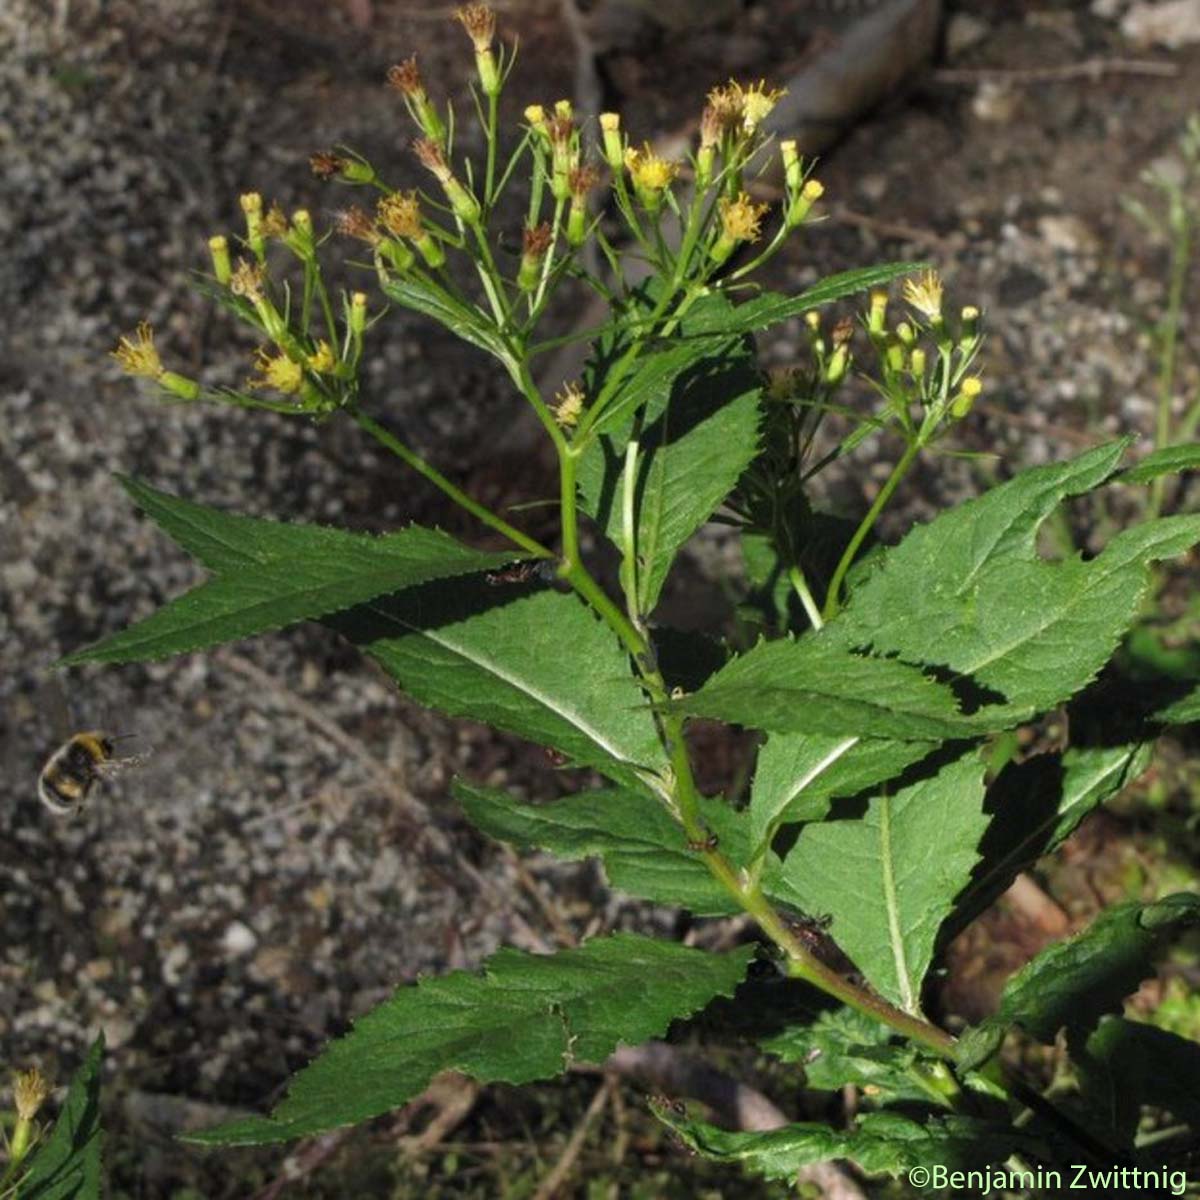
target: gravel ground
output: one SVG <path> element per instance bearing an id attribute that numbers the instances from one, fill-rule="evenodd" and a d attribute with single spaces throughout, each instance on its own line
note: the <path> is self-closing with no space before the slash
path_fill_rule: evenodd
<path id="1" fill-rule="evenodd" d="M 371 30 L 356 29 L 345 9 L 298 4 L 292 21 L 256 1 L 9 0 L 0 10 L 1 288 L 11 312 L 0 350 L 0 872 L 6 927 L 0 954 L 0 1058 L 65 1078 L 98 1028 L 104 1030 L 125 1095 L 184 1097 L 216 1105 L 257 1105 L 330 1034 L 416 973 L 475 964 L 502 941 L 535 945 L 545 916 L 517 884 L 512 861 L 461 827 L 446 793 L 453 772 L 550 796 L 572 784 L 547 770 L 542 753 L 418 710 L 324 630 L 307 626 L 219 653 L 136 667 L 50 672 L 55 657 L 126 625 L 195 582 L 200 573 L 126 503 L 113 471 L 234 511 L 372 528 L 440 516 L 434 500 L 348 429 L 211 409 L 167 408 L 137 393 L 105 358 L 117 335 L 150 318 L 167 358 L 217 384 L 244 376 L 250 345 L 186 289 L 209 233 L 234 224 L 237 193 L 253 186 L 286 206 L 333 207 L 303 166 L 310 150 L 341 142 L 394 162 L 402 130 L 395 99 L 377 84 L 387 64 L 418 48 L 426 75 L 451 88 L 467 64 L 432 11 L 377 1 Z M 955 303 L 978 303 L 988 314 L 987 400 L 962 430 L 961 448 L 1002 453 L 1002 473 L 1150 423 L 1154 379 L 1144 329 L 1161 297 L 1164 258 L 1119 211 L 1142 170 L 1169 153 L 1186 114 L 1200 108 L 1200 56 L 1192 45 L 1168 53 L 1127 44 L 1118 23 L 1128 5 L 974 1 L 952 27 L 950 67 L 1024 69 L 1102 58 L 1150 58 L 1179 68 L 1173 79 L 1129 72 L 1050 82 L 929 79 L 855 131 L 821 169 L 835 218 L 779 267 L 778 286 L 800 287 L 830 269 L 913 255 L 938 263 Z M 447 338 L 400 318 L 379 341 L 378 378 L 400 381 L 382 407 L 487 498 L 529 493 L 544 485 L 526 461 L 490 462 L 479 442 L 480 413 L 503 401 L 483 365 L 450 356 Z M 86 726 L 132 733 L 146 764 L 123 775 L 77 821 L 51 822 L 33 798 L 37 767 L 65 730 Z M 511 5 L 526 53 L 514 105 L 567 93 L 573 72 L 554 2 Z M 677 918 L 608 899 L 594 870 L 533 863 L 567 923 L 676 927 Z M 892 534 L 979 489 L 990 462 L 942 458 L 924 467 L 886 529 Z M 860 511 L 887 465 L 866 453 L 832 498 Z M 457 851 L 436 850 L 412 825 L 411 801 L 426 805 Z M 729 544 L 708 538 L 697 559 L 710 575 L 731 566 Z M 510 899 L 502 903 L 460 869 L 465 858 Z M 786 362 L 797 348 L 784 337 L 767 354 Z"/>

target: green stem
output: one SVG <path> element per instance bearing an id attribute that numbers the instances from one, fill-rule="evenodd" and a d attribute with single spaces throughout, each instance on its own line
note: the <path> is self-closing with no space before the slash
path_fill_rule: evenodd
<path id="1" fill-rule="evenodd" d="M 1185 211 L 1176 220 L 1171 246 L 1171 262 L 1167 306 L 1163 322 L 1154 449 L 1161 450 L 1171 443 L 1171 413 L 1177 352 L 1178 334 L 1182 318 L 1182 309 L 1188 262 L 1190 257 L 1190 221 Z M 1155 518 L 1161 512 L 1165 496 L 1166 476 L 1159 476 L 1152 484 L 1150 516 Z"/>
<path id="2" fill-rule="evenodd" d="M 498 93 L 489 91 L 487 121 L 485 133 L 487 145 L 487 151 L 484 192 L 484 204 L 486 213 L 490 211 L 495 198 L 494 191 L 495 168 L 498 137 Z"/>
<path id="3" fill-rule="evenodd" d="M 922 439 L 918 437 L 910 442 L 871 506 L 842 555 L 830 581 L 822 614 L 826 622 L 836 615 L 840 608 L 839 594 L 843 581 L 863 542 L 899 484 L 911 467 L 924 445 Z"/>
<path id="4" fill-rule="evenodd" d="M 797 563 L 789 567 L 789 578 L 797 594 L 814 630 L 818 631 L 823 628 L 824 620 L 810 590 L 805 575 Z"/>
<path id="5" fill-rule="evenodd" d="M 514 527 L 463 492 L 386 429 L 357 408 L 348 408 L 348 412 L 362 429 L 438 488 L 450 499 L 486 525 L 502 534 L 517 546 L 538 558 L 555 558 L 554 552 Z"/>

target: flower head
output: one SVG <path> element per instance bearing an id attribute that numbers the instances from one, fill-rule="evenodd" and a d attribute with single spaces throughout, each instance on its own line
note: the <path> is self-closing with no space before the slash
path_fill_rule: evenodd
<path id="1" fill-rule="evenodd" d="M 319 374 L 326 374 L 332 371 L 336 365 L 336 359 L 328 342 L 324 340 L 320 340 L 315 351 L 306 357 L 307 364 L 310 369 Z"/>
<path id="2" fill-rule="evenodd" d="M 925 270 L 915 279 L 906 280 L 903 289 L 904 300 L 929 320 L 934 321 L 941 318 L 943 287 L 941 279 L 934 270 Z"/>
<path id="3" fill-rule="evenodd" d="M 708 95 L 708 103 L 705 110 L 715 130 L 721 132 L 730 131 L 742 125 L 744 113 L 743 92 L 739 84 L 731 81 L 728 85 L 712 89 Z"/>
<path id="4" fill-rule="evenodd" d="M 666 188 L 675 178 L 678 172 L 678 164 L 666 160 L 657 155 L 647 141 L 641 150 L 631 147 L 625 151 L 625 164 L 637 188 L 649 192 L 659 192 Z"/>
<path id="5" fill-rule="evenodd" d="M 747 193 L 743 192 L 734 200 L 722 199 L 720 203 L 720 214 L 724 236 L 735 242 L 754 242 L 759 236 L 761 219 L 770 206 L 766 204 L 754 204 Z"/>
<path id="6" fill-rule="evenodd" d="M 348 160 L 332 151 L 320 151 L 311 155 L 309 161 L 311 170 L 314 175 L 323 180 L 328 180 L 340 176 L 348 164 Z"/>
<path id="7" fill-rule="evenodd" d="M 786 93 L 786 89 L 769 89 L 763 79 L 756 84 L 752 84 L 747 87 L 736 85 L 741 93 L 742 121 L 746 132 L 753 132 L 771 112 Z"/>
<path id="8" fill-rule="evenodd" d="M 135 376 L 157 379 L 165 372 L 154 344 L 152 326 L 147 322 L 141 322 L 133 338 L 123 336 L 112 354 L 125 372 Z"/>
<path id="9" fill-rule="evenodd" d="M 287 217 L 281 206 L 276 202 L 263 216 L 261 227 L 261 231 L 264 237 L 283 238 L 288 231 L 289 223 Z"/>
<path id="10" fill-rule="evenodd" d="M 258 375 L 247 380 L 247 387 L 253 389 L 267 388 L 286 394 L 294 394 L 300 390 L 303 382 L 303 367 L 282 354 L 273 354 L 265 348 L 259 348 L 256 357 L 256 367 Z"/>
<path id="11" fill-rule="evenodd" d="M 471 39 L 475 50 L 480 53 L 487 50 L 494 40 L 496 24 L 495 12 L 486 4 L 480 3 L 472 3 L 459 8 L 454 15 L 461 24 Z"/>
<path id="12" fill-rule="evenodd" d="M 437 142 L 427 138 L 415 139 L 412 145 L 415 153 L 421 164 L 433 174 L 440 182 L 445 183 L 451 176 L 451 171 L 442 148 Z"/>
<path id="13" fill-rule="evenodd" d="M 262 298 L 265 281 L 265 271 L 262 266 L 241 258 L 231 276 L 229 286 L 233 294 L 243 297 L 253 302 Z"/>
<path id="14" fill-rule="evenodd" d="M 565 385 L 563 389 L 555 395 L 558 403 L 554 409 L 555 419 L 561 427 L 570 429 L 575 427 L 584 410 L 585 398 L 582 388 L 578 382 L 572 382 Z"/>
<path id="15" fill-rule="evenodd" d="M 406 193 L 396 192 L 380 199 L 377 205 L 377 211 L 380 223 L 392 234 L 414 240 L 422 236 L 424 232 L 417 192 L 413 190 Z"/>
<path id="16" fill-rule="evenodd" d="M 335 226 L 338 233 L 363 241 L 371 245 L 377 245 L 380 240 L 380 233 L 374 221 L 366 211 L 356 205 L 337 213 Z"/>
<path id="17" fill-rule="evenodd" d="M 14 1103 L 19 1121 L 32 1121 L 51 1090 L 49 1083 L 35 1067 L 27 1071 L 16 1073 L 13 1086 Z"/>
<path id="18" fill-rule="evenodd" d="M 424 99 L 427 95 L 424 83 L 417 64 L 417 59 L 414 55 L 401 62 L 390 67 L 387 73 L 387 84 L 395 90 L 412 99 Z"/>
<path id="19" fill-rule="evenodd" d="M 599 183 L 600 175 L 596 168 L 590 165 L 584 165 L 572 169 L 567 179 L 572 197 L 577 200 L 581 200 Z"/>

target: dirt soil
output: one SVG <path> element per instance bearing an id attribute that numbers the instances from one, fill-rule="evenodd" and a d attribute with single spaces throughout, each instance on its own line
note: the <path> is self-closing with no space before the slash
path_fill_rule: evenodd
<path id="1" fill-rule="evenodd" d="M 418 973 L 474 966 L 503 942 L 543 949 L 561 934 L 629 927 L 702 937 L 684 917 L 609 894 L 597 869 L 528 859 L 529 871 L 464 825 L 447 793 L 454 773 L 546 798 L 577 786 L 534 749 L 417 708 L 331 634 L 312 625 L 212 654 L 140 666 L 51 673 L 56 657 L 139 619 L 201 576 L 124 498 L 114 471 L 228 510 L 377 530 L 418 518 L 488 545 L 486 538 L 349 427 L 205 408 L 167 407 L 134 389 L 106 356 L 119 334 L 152 320 L 165 358 L 212 383 L 239 384 L 254 346 L 187 286 L 211 233 L 238 228 L 238 193 L 251 189 L 326 220 L 347 198 L 308 173 L 308 154 L 339 143 L 355 147 L 398 183 L 417 180 L 398 98 L 380 85 L 388 65 L 415 51 L 436 92 L 464 94 L 470 54 L 441 4 L 245 0 L 10 0 L 0 9 L 1 287 L 8 309 L 0 347 L 0 832 L 0 1061 L 66 1079 L 98 1029 L 106 1034 L 118 1195 L 243 1196 L 273 1178 L 285 1151 L 236 1160 L 201 1160 L 170 1136 L 233 1109 L 261 1108 L 331 1035 Z M 1134 47 L 1120 33 L 1122 2 L 961 0 L 934 68 L 853 128 L 820 164 L 831 216 L 775 268 L 774 286 L 797 290 L 825 273 L 890 258 L 925 257 L 943 272 L 952 304 L 978 304 L 987 315 L 986 392 L 957 444 L 996 458 L 932 460 L 917 472 L 883 530 L 890 538 L 998 476 L 1152 424 L 1154 382 L 1145 329 L 1162 303 L 1165 256 L 1121 210 L 1144 170 L 1170 152 L 1187 115 L 1200 110 L 1200 48 Z M 627 4 L 624 20 L 594 28 L 604 97 L 646 138 L 674 133 L 696 117 L 706 87 L 732 74 L 781 81 L 820 48 L 808 18 L 819 9 L 826 38 L 856 5 L 732 0 L 685 29 L 673 5 Z M 550 485 L 535 457 L 495 454 L 492 419 L 512 420 L 511 398 L 488 365 L 422 321 L 397 313 L 378 334 L 370 384 L 376 409 L 482 499 L 494 504 L 545 495 Z M 53 822 L 33 795 L 39 765 L 66 730 L 91 726 L 135 734 L 144 765 L 121 776 L 79 820 Z M 501 9 L 502 31 L 522 46 L 507 113 L 573 93 L 577 63 L 558 0 L 514 0 Z M 860 513 L 888 469 L 887 447 L 861 455 L 829 500 Z M 693 567 L 719 615 L 731 547 L 716 535 L 703 539 Z M 1197 392 L 1195 325 L 1186 332 L 1180 394 Z M 766 347 L 773 363 L 798 356 L 794 332 Z M 414 825 L 414 798 L 446 837 L 438 843 Z M 1092 75 L 1053 72 L 1091 59 L 1111 64 Z"/>

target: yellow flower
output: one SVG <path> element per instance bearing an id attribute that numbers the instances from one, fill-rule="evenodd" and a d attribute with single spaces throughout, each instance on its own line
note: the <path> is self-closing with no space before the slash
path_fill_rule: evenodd
<path id="1" fill-rule="evenodd" d="M 906 280 L 903 291 L 905 301 L 929 320 L 938 320 L 941 316 L 943 289 L 942 281 L 934 270 L 926 270 L 915 279 Z"/>
<path id="2" fill-rule="evenodd" d="M 155 379 L 159 379 L 165 372 L 154 344 L 152 326 L 147 322 L 141 322 L 133 338 L 123 336 L 112 354 L 125 372 L 132 375 Z"/>
<path id="3" fill-rule="evenodd" d="M 319 340 L 316 351 L 307 356 L 307 367 L 320 374 L 330 373 L 336 367 L 336 360 L 328 341 Z"/>
<path id="4" fill-rule="evenodd" d="M 254 389 L 268 388 L 286 394 L 293 394 L 299 391 L 303 382 L 303 368 L 282 354 L 274 355 L 265 348 L 259 348 L 256 358 L 256 368 L 260 374 L 247 380 L 247 387 Z"/>
<path id="5" fill-rule="evenodd" d="M 673 181 L 678 172 L 678 164 L 668 161 L 656 155 L 647 141 L 640 151 L 631 147 L 625 152 L 625 164 L 637 188 L 652 192 L 662 191 Z"/>
<path id="6" fill-rule="evenodd" d="M 747 132 L 753 132 L 771 112 L 779 101 L 786 93 L 785 89 L 769 89 L 763 79 L 744 88 L 739 85 L 734 85 L 740 90 L 743 125 Z"/>
<path id="7" fill-rule="evenodd" d="M 770 205 L 764 204 L 754 204 L 747 193 L 743 192 L 734 200 L 723 199 L 720 204 L 720 213 L 724 235 L 735 242 L 754 242 L 759 236 L 759 223 Z"/>
<path id="8" fill-rule="evenodd" d="M 388 231 L 398 236 L 406 237 L 414 240 L 422 236 L 423 232 L 418 194 L 415 190 L 406 193 L 396 192 L 380 199 L 377 206 L 379 220 Z"/>
<path id="9" fill-rule="evenodd" d="M 562 428 L 574 428 L 583 412 L 585 396 L 578 382 L 573 382 L 566 385 L 556 396 L 558 403 L 554 410 L 555 419 Z"/>

